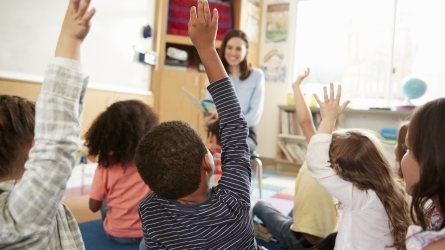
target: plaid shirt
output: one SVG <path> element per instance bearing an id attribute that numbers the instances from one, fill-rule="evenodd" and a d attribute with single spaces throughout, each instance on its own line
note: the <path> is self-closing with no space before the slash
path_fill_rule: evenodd
<path id="1" fill-rule="evenodd" d="M 62 58 L 53 58 L 47 68 L 41 92 L 36 104 L 35 145 L 30 151 L 28 160 L 25 165 L 26 170 L 20 180 L 16 181 L 12 180 L 0 182 L 0 249 L 84 249 L 84 244 L 78 226 L 72 213 L 60 202 L 64 193 L 68 179 L 75 164 L 75 156 L 78 148 L 84 97 L 87 83 L 87 79 L 83 79 L 79 62 Z"/>

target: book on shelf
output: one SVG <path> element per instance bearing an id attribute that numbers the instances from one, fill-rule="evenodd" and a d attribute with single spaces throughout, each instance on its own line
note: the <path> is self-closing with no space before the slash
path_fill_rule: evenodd
<path id="1" fill-rule="evenodd" d="M 302 164 L 305 160 L 306 156 L 306 147 L 297 143 L 290 142 L 286 142 L 282 140 L 278 140 L 278 144 L 281 151 L 289 162 L 294 162 L 298 164 Z"/>
<path id="2" fill-rule="evenodd" d="M 292 157 L 295 163 L 302 164 L 304 159 L 301 159 L 297 153 L 296 149 L 299 146 L 291 143 L 285 143 L 285 146 L 289 153 Z"/>
<path id="3" fill-rule="evenodd" d="M 281 110 L 280 112 L 280 116 L 281 132 L 283 134 L 289 134 L 288 131 L 288 126 L 289 122 L 287 114 L 287 112 L 283 110 Z"/>
<path id="4" fill-rule="evenodd" d="M 298 135 L 301 133 L 301 129 L 297 121 L 297 117 L 295 111 L 292 111 L 280 110 L 280 133 L 283 134 L 294 135 Z"/>
<path id="5" fill-rule="evenodd" d="M 213 113 L 217 113 L 215 104 L 214 104 L 213 100 L 206 99 L 202 100 L 197 99 L 196 97 L 185 88 L 182 88 L 182 89 L 192 102 L 201 112 L 205 113 L 206 116 L 211 114 Z"/>
<path id="6" fill-rule="evenodd" d="M 164 64 L 167 65 L 172 66 L 176 66 L 186 67 L 188 66 L 188 62 L 186 61 L 182 61 L 174 59 L 168 58 L 166 58 Z"/>
<path id="7" fill-rule="evenodd" d="M 295 146 L 294 148 L 296 153 L 298 156 L 302 161 L 303 163 L 306 159 L 306 154 L 307 150 L 306 146 L 304 146 L 300 144 L 294 144 Z"/>
<path id="8" fill-rule="evenodd" d="M 187 71 L 187 67 L 181 66 L 180 66 L 164 65 L 164 69 L 169 70 L 185 71 Z"/>
<path id="9" fill-rule="evenodd" d="M 293 158 L 292 157 L 289 153 L 284 144 L 282 141 L 278 141 L 278 144 L 282 153 L 285 155 L 286 159 L 290 162 L 294 162 Z"/>

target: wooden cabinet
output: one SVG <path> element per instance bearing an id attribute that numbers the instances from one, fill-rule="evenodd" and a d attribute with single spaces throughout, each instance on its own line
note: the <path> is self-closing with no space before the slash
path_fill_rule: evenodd
<path id="1" fill-rule="evenodd" d="M 200 125 L 202 115 L 181 89 L 185 88 L 199 99 L 204 99 L 206 88 L 208 81 L 205 72 L 196 72 L 166 69 L 169 67 L 164 67 L 165 63 L 167 48 L 170 46 L 187 51 L 189 55 L 189 62 L 196 66 L 200 61 L 199 57 L 189 37 L 167 34 L 168 6 L 169 0 L 157 0 L 156 5 L 156 13 L 153 39 L 154 39 L 153 48 L 158 54 L 158 64 L 152 69 L 151 89 L 154 95 L 154 107 L 160 117 L 160 121 L 181 120 L 187 122 L 201 134 L 205 139 L 206 133 L 205 128 Z M 248 10 L 252 8 L 249 1 L 241 0 L 234 0 L 231 2 L 233 10 L 232 12 L 234 28 L 239 29 L 243 29 L 247 21 Z M 258 42 L 251 42 L 249 50 L 249 59 L 253 65 L 258 65 Z M 222 43 L 216 40 L 215 44 L 218 49 Z"/>
<path id="2" fill-rule="evenodd" d="M 174 70 L 163 70 L 161 73 L 161 80 L 163 84 L 160 85 L 159 97 L 160 101 L 159 109 L 160 121 L 182 120 L 190 124 L 204 136 L 205 129 L 199 125 L 202 118 L 202 115 L 194 105 L 191 100 L 187 97 L 182 89 L 185 88 L 192 94 L 198 98 L 203 99 L 205 96 L 205 92 L 207 77 L 205 73 L 195 72 L 185 72 Z"/>

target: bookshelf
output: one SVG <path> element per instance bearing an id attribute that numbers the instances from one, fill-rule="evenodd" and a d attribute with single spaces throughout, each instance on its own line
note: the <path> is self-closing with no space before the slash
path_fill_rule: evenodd
<path id="1" fill-rule="evenodd" d="M 300 159 L 296 159 L 291 155 L 297 150 L 296 145 L 305 152 L 307 145 L 306 139 L 302 134 L 301 128 L 299 127 L 295 111 L 295 106 L 291 105 L 279 105 L 279 114 L 278 139 L 277 137 L 278 147 L 275 159 L 278 168 L 287 169 L 294 171 L 298 171 L 302 163 Z M 346 109 L 336 121 L 336 128 L 364 128 L 372 130 L 380 134 L 383 128 L 390 128 L 397 129 L 401 121 L 407 120 L 413 111 L 400 111 L 378 110 L 368 110 Z M 317 128 L 321 120 L 320 108 L 310 108 L 315 128 Z M 393 161 L 393 145 L 386 143 L 385 145 L 389 153 L 388 154 Z M 294 145 L 286 148 L 287 144 Z"/>
<path id="2" fill-rule="evenodd" d="M 302 132 L 297 120 L 294 106 L 289 106 L 279 105 L 279 121 L 277 145 L 278 144 L 275 160 L 278 169 L 297 172 L 305 160 L 305 156 L 307 148 L 306 138 L 302 134 Z M 314 122 L 316 122 L 320 113 L 315 111 L 312 113 Z"/>
<path id="3" fill-rule="evenodd" d="M 206 129 L 201 125 L 202 115 L 184 93 L 181 89 L 185 88 L 197 98 L 202 100 L 205 96 L 208 79 L 206 74 L 200 66 L 201 62 L 200 58 L 188 35 L 177 35 L 168 32 L 169 6 L 173 0 L 156 0 L 155 24 L 153 28 L 153 51 L 158 52 L 158 60 L 157 65 L 153 68 L 151 76 L 151 90 L 154 95 L 154 107 L 160 118 L 161 122 L 173 120 L 181 120 L 187 122 L 205 138 L 207 134 Z M 249 16 L 260 20 L 262 1 L 253 1 L 258 3 L 258 7 L 252 1 L 238 0 L 230 0 L 233 29 L 239 29 L 247 31 Z M 170 47 L 185 51 L 188 55 L 186 65 L 181 65 L 168 62 L 167 52 Z M 249 42 L 249 48 L 248 59 L 253 65 L 258 66 L 259 60 L 259 42 L 253 40 Z M 182 1 L 176 0 L 189 8 L 197 1 Z M 218 49 L 221 45 L 221 41 L 217 40 L 214 45 Z M 251 13 L 252 9 L 258 10 L 258 16 Z"/>

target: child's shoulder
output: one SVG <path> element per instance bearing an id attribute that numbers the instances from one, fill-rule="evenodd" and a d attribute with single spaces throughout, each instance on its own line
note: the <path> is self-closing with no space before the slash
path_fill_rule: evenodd
<path id="1" fill-rule="evenodd" d="M 153 192 L 151 192 L 142 200 L 141 205 L 143 201 L 144 202 L 148 202 L 158 200 L 158 198 L 162 198 L 161 199 L 163 198 L 159 196 L 155 193 Z"/>

